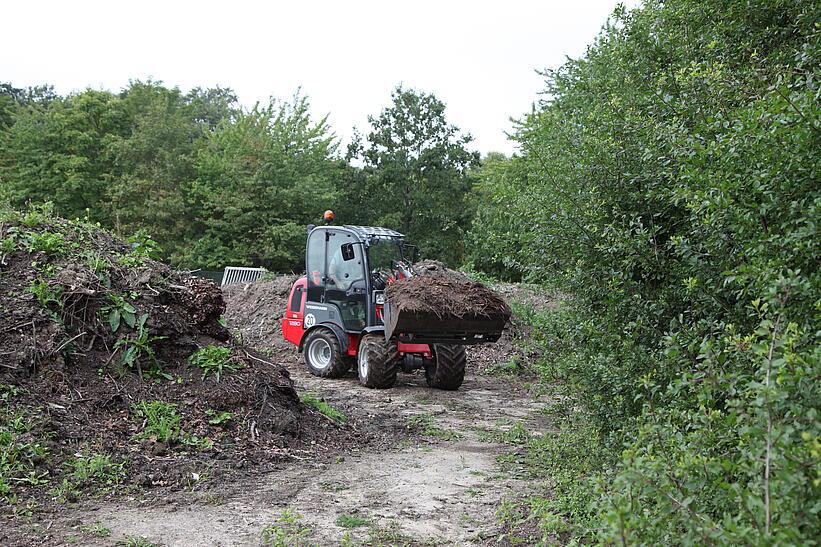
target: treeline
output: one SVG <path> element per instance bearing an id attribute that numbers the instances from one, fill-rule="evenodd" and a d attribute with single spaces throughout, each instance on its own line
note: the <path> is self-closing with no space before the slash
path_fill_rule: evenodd
<path id="1" fill-rule="evenodd" d="M 90 90 L 59 97 L 50 87 L 16 88 L 9 84 L 0 84 L 0 199 L 18 207 L 50 200 L 61 216 L 89 218 L 125 237 L 137 232 L 150 235 L 161 244 L 165 259 L 182 268 L 219 268 L 226 265 L 255 265 L 277 271 L 302 270 L 306 224 L 317 221 L 325 209 L 334 209 L 341 222 L 384 225 L 404 231 L 427 254 L 457 265 L 462 260 L 464 235 L 472 217 L 468 195 L 472 187 L 470 170 L 478 164 L 478 155 L 467 148 L 471 139 L 446 121 L 444 104 L 433 95 L 397 87 L 393 94 L 393 104 L 371 119 L 371 129 L 365 136 L 357 135 L 346 152 L 339 150 L 339 142 L 325 118 L 313 118 L 308 99 L 298 94 L 290 99 L 244 109 L 229 88 L 195 89 L 187 93 L 155 82 L 134 81 L 119 93 Z"/>
<path id="2" fill-rule="evenodd" d="M 541 334 L 553 356 L 541 366 L 566 394 L 565 434 L 536 444 L 534 455 L 552 481 L 552 496 L 529 503 L 547 538 L 573 538 L 619 545 L 815 545 L 821 535 L 821 420 L 819 236 L 821 121 L 819 117 L 819 3 L 806 1 L 650 0 L 634 11 L 617 10 L 585 56 L 546 74 L 545 100 L 521 122 L 515 136 L 522 153 L 513 159 L 491 158 L 481 171 L 480 206 L 468 240 L 473 267 L 500 277 L 552 284 L 570 296 L 565 310 L 541 324 Z"/>

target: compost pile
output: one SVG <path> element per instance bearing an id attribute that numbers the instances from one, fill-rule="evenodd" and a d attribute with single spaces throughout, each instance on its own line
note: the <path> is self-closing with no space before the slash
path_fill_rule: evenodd
<path id="1" fill-rule="evenodd" d="M 225 306 L 220 289 L 210 282 L 175 270 L 149 257 L 153 242 L 145 239 L 129 245 L 88 222 L 62 220 L 36 209 L 24 214 L 0 209 L 0 481 L 0 507 L 17 507 L 26 499 L 37 499 L 40 506 L 54 500 L 70 500 L 87 487 L 117 484 L 146 486 L 190 487 L 194 470 L 208 468 L 210 481 L 251 464 L 271 464 L 303 446 L 329 440 L 334 428 L 301 405 L 287 370 L 249 348 L 236 343 L 221 322 Z M 95 467 L 100 476 L 76 473 L 85 460 L 101 463 Z"/>
<path id="2" fill-rule="evenodd" d="M 246 344 L 269 352 L 281 349 L 288 350 L 286 355 L 294 356 L 293 346 L 282 338 L 280 323 L 285 311 L 287 299 L 291 287 L 299 276 L 293 275 L 281 275 L 273 278 L 264 278 L 249 284 L 236 284 L 223 287 L 223 292 L 226 303 L 225 319 L 234 334 Z"/>
<path id="3" fill-rule="evenodd" d="M 504 299 L 481 283 L 472 280 L 462 273 L 446 268 L 442 263 L 434 261 L 424 261 L 414 265 L 415 276 L 390 283 L 386 290 L 386 299 L 400 311 L 421 315 L 434 316 L 439 319 L 450 318 L 466 319 L 475 318 L 486 318 L 499 319 L 505 322 L 509 320 L 512 312 Z"/>

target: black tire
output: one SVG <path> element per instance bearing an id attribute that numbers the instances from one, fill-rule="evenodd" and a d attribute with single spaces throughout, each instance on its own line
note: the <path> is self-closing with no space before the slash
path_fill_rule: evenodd
<path id="1" fill-rule="evenodd" d="M 359 380 L 363 386 L 378 389 L 384 389 L 392 387 L 396 381 L 399 358 L 396 343 L 387 341 L 383 334 L 377 334 L 364 335 L 360 341 L 357 361 Z"/>
<path id="2" fill-rule="evenodd" d="M 427 383 L 430 387 L 445 390 L 456 390 L 462 385 L 464 378 L 466 367 L 466 354 L 464 346 L 438 344 L 433 346 L 434 359 L 434 363 L 425 369 Z"/>
<path id="3" fill-rule="evenodd" d="M 309 371 L 316 376 L 327 378 L 340 378 L 350 369 L 351 362 L 346 360 L 337 337 L 333 332 L 325 328 L 319 328 L 310 332 L 307 336 L 303 346 L 303 357 Z"/>

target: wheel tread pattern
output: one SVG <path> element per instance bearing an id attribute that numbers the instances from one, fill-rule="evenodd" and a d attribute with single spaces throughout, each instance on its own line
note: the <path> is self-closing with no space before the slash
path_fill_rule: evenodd
<path id="1" fill-rule="evenodd" d="M 387 341 L 380 334 L 364 335 L 360 341 L 360 352 L 365 351 L 370 352 L 368 356 L 368 378 L 364 380 L 360 374 L 360 383 L 366 387 L 378 389 L 387 389 L 394 385 L 397 377 L 399 356 L 395 342 Z"/>
<path id="2" fill-rule="evenodd" d="M 434 346 L 435 365 L 426 368 L 426 379 L 429 386 L 435 388 L 445 390 L 456 390 L 462 385 L 464 378 L 466 367 L 466 354 L 464 346 L 454 345 L 438 344 Z"/>

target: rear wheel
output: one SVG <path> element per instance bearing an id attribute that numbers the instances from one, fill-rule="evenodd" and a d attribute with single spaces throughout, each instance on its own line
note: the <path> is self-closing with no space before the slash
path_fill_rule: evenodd
<path id="1" fill-rule="evenodd" d="M 466 354 L 464 346 L 438 344 L 433 347 L 434 358 L 434 362 L 425 368 L 427 384 L 431 387 L 446 390 L 456 390 L 462 385 L 464 378 L 466 367 Z"/>
<path id="2" fill-rule="evenodd" d="M 333 332 L 325 328 L 319 328 L 308 334 L 303 349 L 304 360 L 310 372 L 317 376 L 329 378 L 337 378 L 343 376 L 349 369 L 351 364 L 342 353 L 338 338 Z"/>
<path id="3" fill-rule="evenodd" d="M 395 343 L 387 341 L 382 334 L 364 335 L 360 341 L 358 355 L 358 371 L 360 384 L 370 388 L 383 389 L 392 387 L 396 380 L 398 364 L 398 352 Z"/>

